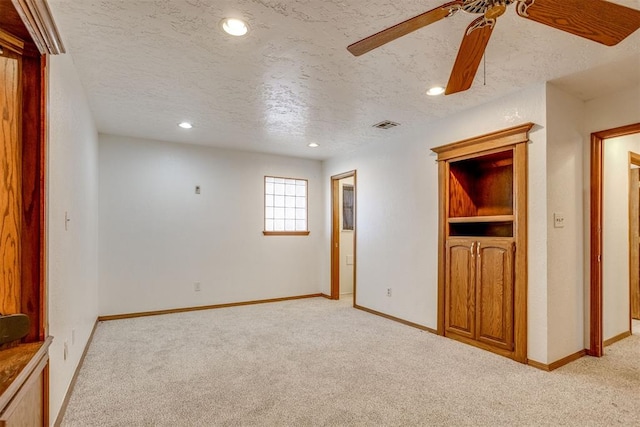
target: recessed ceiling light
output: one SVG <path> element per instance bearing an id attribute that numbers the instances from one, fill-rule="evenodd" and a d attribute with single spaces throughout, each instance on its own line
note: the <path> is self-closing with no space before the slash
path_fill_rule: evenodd
<path id="1" fill-rule="evenodd" d="M 190 129 L 194 126 L 190 123 L 188 122 L 182 122 L 178 124 L 179 127 L 185 129 Z"/>
<path id="2" fill-rule="evenodd" d="M 437 96 L 442 94 L 445 92 L 445 88 L 444 88 L 440 86 L 434 86 L 427 90 L 426 94 L 430 96 Z"/>
<path id="3" fill-rule="evenodd" d="M 310 144 L 309 142 L 308 147 L 315 148 L 319 147 L 319 144 L 318 144 L 314 142 L 311 143 Z"/>
<path id="4" fill-rule="evenodd" d="M 248 25 L 243 21 L 239 19 L 233 18 L 224 18 L 221 23 L 223 30 L 227 33 L 234 36 L 241 36 L 245 35 L 248 31 Z"/>

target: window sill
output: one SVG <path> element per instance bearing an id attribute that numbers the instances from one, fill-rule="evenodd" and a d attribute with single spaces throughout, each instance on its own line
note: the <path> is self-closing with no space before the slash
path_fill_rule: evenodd
<path id="1" fill-rule="evenodd" d="M 306 236 L 310 234 L 310 231 L 263 231 L 263 235 L 268 236 Z"/>

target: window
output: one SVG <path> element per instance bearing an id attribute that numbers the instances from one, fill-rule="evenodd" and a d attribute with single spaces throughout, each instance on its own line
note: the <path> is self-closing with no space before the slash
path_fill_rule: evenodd
<path id="1" fill-rule="evenodd" d="M 265 176 L 265 212 L 264 235 L 308 235 L 307 210 L 307 180 Z"/>
<path id="2" fill-rule="evenodd" d="M 354 230 L 354 217 L 353 213 L 354 209 L 354 185 L 344 185 L 343 188 L 343 230 Z"/>

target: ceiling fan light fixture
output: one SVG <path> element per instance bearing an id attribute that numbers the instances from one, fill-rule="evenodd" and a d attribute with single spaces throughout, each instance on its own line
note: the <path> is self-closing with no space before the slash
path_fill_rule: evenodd
<path id="1" fill-rule="evenodd" d="M 248 33 L 249 29 L 247 23 L 242 20 L 235 18 L 226 18 L 221 21 L 221 27 L 227 34 L 238 37 L 243 36 Z"/>
<path id="2" fill-rule="evenodd" d="M 437 96 L 441 95 L 445 92 L 445 88 L 440 86 L 436 86 L 429 88 L 426 92 L 427 95 L 432 96 Z"/>
<path id="3" fill-rule="evenodd" d="M 193 127 L 193 125 L 189 122 L 184 121 L 179 123 L 178 122 L 178 126 L 183 129 L 192 129 Z"/>

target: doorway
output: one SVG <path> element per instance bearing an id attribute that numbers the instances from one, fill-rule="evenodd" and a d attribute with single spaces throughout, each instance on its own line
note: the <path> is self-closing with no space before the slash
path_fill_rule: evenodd
<path id="1" fill-rule="evenodd" d="M 640 133 L 640 123 L 630 125 L 594 133 L 591 136 L 591 165 L 590 236 L 590 341 L 588 355 L 599 357 L 603 356 L 604 315 L 603 280 L 604 244 L 603 234 L 604 226 L 604 206 L 603 202 L 604 196 L 604 149 L 606 141 L 616 138 Z M 629 329 L 632 324 L 629 320 Z"/>
<path id="2" fill-rule="evenodd" d="M 332 201 L 332 226 L 331 249 L 331 293 L 330 298 L 334 300 L 351 297 L 355 305 L 356 297 L 356 170 L 331 177 Z"/>

